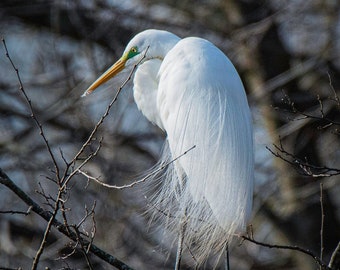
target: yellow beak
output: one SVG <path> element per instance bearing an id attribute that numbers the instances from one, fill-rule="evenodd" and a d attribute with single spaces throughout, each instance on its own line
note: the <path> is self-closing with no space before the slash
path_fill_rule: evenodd
<path id="1" fill-rule="evenodd" d="M 123 56 L 114 64 L 103 74 L 93 83 L 91 85 L 84 93 L 82 96 L 85 96 L 91 94 L 94 90 L 107 81 L 112 78 L 125 68 L 125 64 L 127 60 L 127 58 Z"/>

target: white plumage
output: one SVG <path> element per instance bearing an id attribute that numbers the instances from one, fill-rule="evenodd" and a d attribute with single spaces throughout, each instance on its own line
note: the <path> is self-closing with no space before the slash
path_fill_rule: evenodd
<path id="1" fill-rule="evenodd" d="M 166 132 L 168 147 L 163 156 L 163 161 L 168 161 L 181 155 L 192 147 L 196 147 L 170 165 L 163 178 L 160 190 L 151 197 L 156 212 L 169 228 L 183 235 L 185 244 L 190 250 L 198 264 L 204 262 L 211 252 L 218 252 L 224 249 L 234 234 L 243 233 L 251 213 L 252 203 L 254 162 L 253 157 L 253 137 L 251 116 L 244 89 L 237 72 L 228 58 L 210 42 L 200 38 L 191 37 L 182 39 L 169 32 L 157 30 L 146 30 L 135 36 L 128 44 L 121 59 L 88 88 L 86 94 L 92 91 L 124 68 L 138 62 L 147 50 L 146 54 L 136 71 L 134 77 L 134 97 L 138 107 L 147 118 Z"/>

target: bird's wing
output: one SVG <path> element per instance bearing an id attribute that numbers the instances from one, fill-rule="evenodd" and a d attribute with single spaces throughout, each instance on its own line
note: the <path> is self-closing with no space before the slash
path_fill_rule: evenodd
<path id="1" fill-rule="evenodd" d="M 159 70 L 159 86 L 157 100 L 157 104 L 161 119 L 167 134 L 170 149 L 173 159 L 195 145 L 194 149 L 179 159 L 179 165 L 186 175 L 186 180 L 194 205 L 203 200 L 207 201 L 212 211 L 212 219 L 216 218 L 220 226 L 231 234 L 239 229 L 243 229 L 251 212 L 253 181 L 253 151 L 252 124 L 250 112 L 242 83 L 233 65 L 223 53 L 208 41 L 197 38 L 186 38 L 177 43 L 173 49 L 165 57 Z"/>

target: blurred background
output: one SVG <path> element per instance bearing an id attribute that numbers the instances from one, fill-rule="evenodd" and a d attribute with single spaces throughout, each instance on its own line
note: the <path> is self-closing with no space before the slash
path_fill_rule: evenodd
<path id="1" fill-rule="evenodd" d="M 85 141 L 116 92 L 128 74 L 124 74 L 86 99 L 80 97 L 89 84 L 119 58 L 129 40 L 140 31 L 151 28 L 168 30 L 182 37 L 199 36 L 208 39 L 221 49 L 232 61 L 242 77 L 252 110 L 255 128 L 256 160 L 256 172 L 253 217 L 251 221 L 255 239 L 266 243 L 298 246 L 319 255 L 322 246 L 324 260 L 327 265 L 340 237 L 340 132 L 339 128 L 340 116 L 340 2 L 335 0 L 292 0 L 288 1 L 268 0 L 157 1 L 151 0 L 45 1 L 1 0 L 0 5 L 0 36 L 5 39 L 10 56 L 18 69 L 25 89 L 61 169 L 66 168 L 63 159 L 71 160 Z M 95 226 L 91 217 L 79 226 L 85 232 L 97 231 L 93 243 L 136 269 L 173 269 L 175 249 L 171 247 L 173 241 L 149 224 L 144 212 L 147 206 L 142 184 L 123 190 L 108 189 L 78 174 L 70 183 L 65 205 L 68 224 L 78 224 L 86 214 L 85 208 L 90 209 L 95 205 Z M 30 196 L 49 211 L 48 198 L 56 198 L 57 187 L 49 178 L 54 178 L 54 166 L 37 127 L 31 118 L 27 103 L 19 89 L 18 80 L 1 43 L 0 57 L 0 168 Z M 96 135 L 97 139 L 102 138 L 102 147 L 96 157 L 86 165 L 86 171 L 106 183 L 119 185 L 131 183 L 156 163 L 160 155 L 165 136 L 160 130 L 148 122 L 135 106 L 129 84 L 119 97 Z M 0 213 L 0 267 L 29 269 L 39 246 L 47 223 L 34 213 L 27 215 Z M 231 250 L 231 269 L 316 269 L 317 265 L 310 257 L 292 250 L 270 249 L 245 241 Z M 52 230 L 38 269 L 87 269 L 86 261 L 78 248 L 56 230 Z M 27 206 L 4 186 L 0 186 L 0 211 L 27 211 Z M 90 255 L 94 269 L 113 269 L 110 265 Z M 323 240 L 320 236 L 321 224 L 320 183 L 323 183 Z M 188 254 L 183 260 L 183 269 L 192 269 L 192 262 Z M 214 267 L 208 263 L 206 269 Z"/>

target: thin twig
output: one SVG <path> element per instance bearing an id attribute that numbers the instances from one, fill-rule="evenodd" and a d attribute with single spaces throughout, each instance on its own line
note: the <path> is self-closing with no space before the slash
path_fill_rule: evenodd
<path id="1" fill-rule="evenodd" d="M 99 144 L 95 151 L 89 154 L 81 164 L 69 174 L 66 178 L 62 180 L 62 186 L 65 187 L 66 187 L 68 183 L 74 176 L 78 171 L 79 170 L 86 164 L 94 157 L 96 156 L 101 148 L 102 138 L 101 138 L 99 142 Z"/>
<path id="2" fill-rule="evenodd" d="M 90 260 L 87 251 L 86 253 L 86 249 L 83 244 L 82 241 L 78 241 L 80 244 L 82 252 L 84 255 L 86 261 L 89 268 L 89 269 L 93 270 L 94 269 L 92 264 Z M 79 231 L 77 226 L 72 226 L 74 229 L 76 236 L 77 234 L 78 239 L 80 239 L 80 236 Z"/>
<path id="3" fill-rule="evenodd" d="M 273 145 L 278 152 L 275 152 L 268 147 L 265 148 L 272 153 L 274 156 L 279 158 L 293 166 L 294 168 L 298 169 L 299 172 L 306 176 L 310 176 L 315 178 L 324 177 L 331 177 L 336 175 L 340 175 L 340 169 L 328 167 L 326 166 L 319 166 L 311 164 L 307 161 L 302 160 L 298 158 L 294 155 L 286 151 L 283 147 L 281 141 L 280 142 L 280 146 L 273 144 Z"/>
<path id="4" fill-rule="evenodd" d="M 128 77 L 127 78 L 119 88 L 116 93 L 114 97 L 109 104 L 106 109 L 106 110 L 97 123 L 93 129 L 91 133 L 87 139 L 78 152 L 73 159 L 74 162 L 79 159 L 80 155 L 84 152 L 85 149 L 90 143 L 94 137 L 94 136 L 103 122 L 104 120 L 108 115 L 112 106 L 117 100 L 120 93 L 127 83 L 131 80 L 134 73 L 140 63 L 145 59 L 147 51 L 148 51 L 149 47 L 148 46 L 144 54 L 140 60 L 134 65 Z"/>
<path id="5" fill-rule="evenodd" d="M 334 96 L 333 98 L 337 105 L 338 106 L 340 107 L 340 100 L 338 95 L 332 83 L 331 77 L 329 73 L 326 74 L 328 74 L 329 82 L 330 89 L 332 90 Z"/>
<path id="6" fill-rule="evenodd" d="M 340 265 L 340 240 L 337 245 L 337 246 L 332 254 L 330 261 L 328 266 L 331 268 L 336 267 L 336 265 L 333 265 L 337 263 L 339 267 Z"/>
<path id="7" fill-rule="evenodd" d="M 51 158 L 55 168 L 56 178 L 59 179 L 59 169 L 54 153 L 53 153 L 49 143 L 43 129 L 42 125 L 38 119 L 34 111 L 31 101 L 26 92 L 23 85 L 19 71 L 19 70 L 15 65 L 11 58 L 4 38 L 2 38 L 2 42 L 4 46 L 5 50 L 5 54 L 8 59 L 10 62 L 16 74 L 19 84 L 19 88 L 23 95 L 24 95 L 25 99 L 27 102 L 29 109 L 31 113 L 31 117 L 34 121 L 38 127 L 41 135 L 44 141 L 46 147 Z"/>
<path id="8" fill-rule="evenodd" d="M 320 186 L 320 198 L 321 216 L 321 221 L 320 238 L 320 258 L 321 262 L 323 260 L 324 244 L 323 231 L 324 233 L 324 220 L 325 216 L 324 212 L 323 197 L 323 184 L 321 181 Z M 322 269 L 320 265 L 320 270 Z"/>
<path id="9" fill-rule="evenodd" d="M 92 218 L 92 223 L 93 223 L 91 231 L 90 240 L 87 250 L 87 252 L 89 252 L 90 247 L 92 244 L 96 234 L 97 230 L 95 217 L 95 213 L 94 209 L 96 204 L 96 201 L 94 201 L 94 205 L 92 211 L 91 210 L 92 214 L 91 216 Z"/>
<path id="10" fill-rule="evenodd" d="M 89 179 L 94 181 L 103 186 L 109 188 L 121 190 L 126 188 L 130 188 L 140 183 L 144 182 L 152 176 L 158 173 L 164 169 L 170 164 L 174 162 L 180 158 L 185 155 L 190 151 L 196 147 L 195 145 L 193 146 L 180 155 L 172 160 L 164 164 L 156 170 L 142 178 L 142 179 L 132 182 L 132 183 L 120 186 L 116 185 L 111 185 L 103 182 L 98 179 L 98 178 L 91 176 L 87 173 L 79 169 L 78 168 L 78 172 Z"/>
<path id="11" fill-rule="evenodd" d="M 31 207 L 29 207 L 26 212 L 22 211 L 15 211 L 11 210 L 5 211 L 0 211 L 0 214 L 21 214 L 26 216 L 30 214 L 31 210 Z"/>
<path id="12" fill-rule="evenodd" d="M 51 215 L 48 221 L 48 223 L 45 230 L 44 235 L 39 248 L 34 258 L 31 269 L 34 270 L 36 270 L 37 269 L 40 258 L 43 252 L 47 242 L 47 238 L 49 234 L 51 229 L 54 222 L 54 220 L 58 212 L 60 207 L 60 203 L 59 199 L 61 198 L 63 190 L 59 189 L 56 201 L 55 202 L 53 213 Z"/>
<path id="13" fill-rule="evenodd" d="M 300 252 L 309 256 L 313 258 L 316 263 L 324 270 L 331 270 L 322 260 L 311 251 L 307 249 L 302 248 L 298 246 L 282 245 L 277 245 L 265 243 L 257 241 L 253 238 L 248 237 L 249 236 L 242 236 L 240 237 L 243 239 L 249 241 L 257 245 L 263 246 L 268 248 L 281 249 L 292 250 Z"/>

